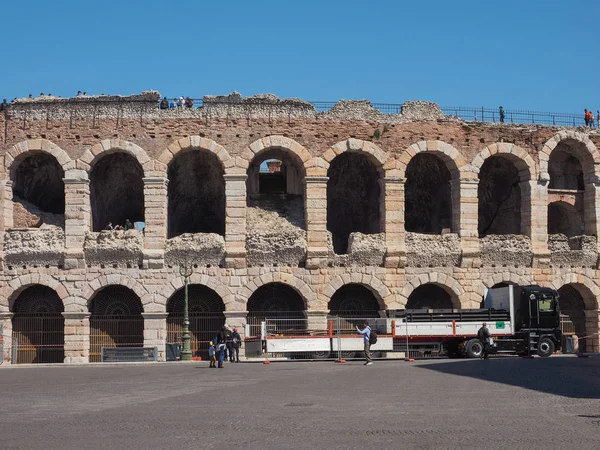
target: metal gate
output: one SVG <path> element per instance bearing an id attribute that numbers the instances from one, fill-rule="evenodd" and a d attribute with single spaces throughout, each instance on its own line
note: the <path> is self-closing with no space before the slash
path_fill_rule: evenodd
<path id="1" fill-rule="evenodd" d="M 144 320 L 140 313 L 135 315 L 112 316 L 92 315 L 90 318 L 90 362 L 101 362 L 101 357 L 102 347 L 143 347 L 144 339 L 143 340 Z"/>
<path id="2" fill-rule="evenodd" d="M 211 313 L 190 313 L 189 317 L 190 323 L 191 344 L 192 354 L 195 357 L 199 356 L 203 359 L 208 359 L 208 353 L 209 343 L 217 334 L 225 324 L 225 318 L 223 314 Z M 167 316 L 167 343 L 176 344 L 182 344 L 183 328 L 183 313 L 172 313 Z"/>
<path id="3" fill-rule="evenodd" d="M 13 330 L 12 335 L 13 363 L 20 364 L 43 363 L 62 363 L 64 360 L 64 319 L 61 314 L 50 313 L 46 314 L 16 313 L 12 319 Z"/>

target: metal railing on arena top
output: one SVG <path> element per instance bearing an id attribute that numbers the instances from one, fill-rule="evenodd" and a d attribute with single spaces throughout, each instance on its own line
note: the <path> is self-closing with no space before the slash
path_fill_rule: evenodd
<path id="1" fill-rule="evenodd" d="M 570 113 L 548 112 L 504 109 L 504 123 L 517 124 L 530 124 L 572 127 L 586 126 L 583 113 L 579 114 Z M 499 108 L 471 107 L 442 106 L 441 109 L 445 115 L 456 117 L 465 121 L 500 123 L 500 113 Z M 372 107 L 384 114 L 400 114 L 402 111 L 402 104 L 372 103 Z M 333 108 L 337 102 L 325 101 L 311 101 L 317 112 L 326 112 Z M 203 99 L 193 99 L 193 109 L 203 108 Z M 168 97 L 170 106 L 173 104 L 173 97 Z M 224 100 L 219 104 L 225 104 L 229 102 Z"/>

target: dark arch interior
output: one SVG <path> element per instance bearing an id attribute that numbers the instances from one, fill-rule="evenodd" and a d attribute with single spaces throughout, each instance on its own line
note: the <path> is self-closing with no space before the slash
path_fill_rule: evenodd
<path id="1" fill-rule="evenodd" d="M 34 153 L 24 158 L 17 166 L 13 173 L 13 194 L 17 197 L 16 201 L 20 200 L 24 200 L 32 204 L 44 212 L 56 214 L 64 214 L 65 208 L 64 179 L 64 171 L 56 159 L 51 154 L 41 153 Z"/>
<path id="2" fill-rule="evenodd" d="M 381 232 L 380 213 L 381 192 L 380 183 L 380 174 L 376 166 L 364 155 L 356 153 L 346 152 L 336 157 L 331 163 L 328 172 L 329 180 L 327 186 L 327 229 L 332 233 L 334 250 L 336 254 L 343 254 L 347 252 L 350 233 L 359 232 L 366 234 L 372 234 Z"/>
<path id="3" fill-rule="evenodd" d="M 579 236 L 583 234 L 583 221 L 581 215 L 574 206 L 563 202 L 553 202 L 548 205 L 548 234 L 563 234 L 569 237 Z"/>
<path id="4" fill-rule="evenodd" d="M 582 167 L 580 161 L 572 154 L 573 152 L 569 146 L 564 143 L 560 145 L 551 153 L 549 161 L 549 172 L 550 178 L 549 189 L 579 190 L 584 190 L 585 187 Z"/>
<path id="5" fill-rule="evenodd" d="M 174 237 L 186 233 L 214 233 L 224 236 L 225 232 L 225 185 L 223 168 L 217 156 L 207 151 L 190 151 L 178 155 L 171 163 L 168 170 L 168 195 L 169 237 Z"/>
<path id="6" fill-rule="evenodd" d="M 415 289 L 410 295 L 406 305 L 406 309 L 453 309 L 453 303 L 450 294 L 440 287 L 433 284 L 424 284 Z"/>
<path id="7" fill-rule="evenodd" d="M 407 231 L 421 233 L 434 233 L 439 234 L 445 228 L 450 229 L 452 224 L 452 204 L 450 178 L 450 173 L 444 162 L 437 156 L 433 154 L 419 153 L 411 159 L 406 171 L 405 196 L 405 227 Z"/>
<path id="8" fill-rule="evenodd" d="M 130 289 L 124 286 L 118 285 L 114 285 L 105 287 L 97 293 L 91 301 L 89 309 L 92 315 L 109 316 L 128 316 L 141 315 L 143 308 L 141 301 L 137 295 Z"/>
<path id="9" fill-rule="evenodd" d="M 302 297 L 292 287 L 282 283 L 269 283 L 258 288 L 251 296 L 248 301 L 247 307 L 248 313 L 268 313 L 268 315 L 280 315 L 298 317 L 303 317 L 305 308 L 304 301 Z"/>
<path id="10" fill-rule="evenodd" d="M 571 330 L 565 330 L 566 334 L 570 334 L 573 327 L 576 336 L 580 337 L 587 336 L 585 318 L 585 304 L 582 296 L 576 288 L 570 285 L 565 285 L 558 290 L 559 298 L 559 304 L 561 315 L 566 316 L 572 324 Z M 584 339 L 579 341 L 579 345 L 580 351 L 586 352 L 586 340 Z"/>
<path id="11" fill-rule="evenodd" d="M 12 336 L 16 357 L 15 363 L 62 363 L 64 359 L 64 319 L 62 315 L 64 308 L 61 299 L 53 289 L 40 285 L 35 285 L 27 288 L 20 293 L 13 303 L 12 308 L 14 315 L 12 319 Z"/>
<path id="12" fill-rule="evenodd" d="M 339 315 L 343 317 L 358 317 L 362 318 L 379 317 L 379 313 L 380 307 L 378 302 L 373 293 L 367 288 L 358 284 L 346 284 L 336 291 L 330 300 L 328 306 L 331 315 Z"/>
<path id="13" fill-rule="evenodd" d="M 126 153 L 118 152 L 103 156 L 94 166 L 90 174 L 90 197 L 94 231 L 102 231 L 110 221 L 114 225 L 123 225 L 128 218 L 133 222 L 144 221 L 144 199 L 143 170 L 136 158 Z"/>
<path id="14" fill-rule="evenodd" d="M 496 155 L 486 159 L 480 171 L 479 178 L 478 195 L 479 199 L 478 212 L 479 221 L 478 230 L 481 237 L 490 234 L 502 235 L 511 234 L 521 234 L 521 195 L 519 173 L 517 167 L 509 160 L 501 156 Z"/>
<path id="15" fill-rule="evenodd" d="M 188 285 L 188 310 L 190 315 L 196 315 L 222 313 L 225 309 L 224 303 L 219 295 L 214 291 L 206 286 L 195 284 Z M 170 313 L 184 313 L 184 303 L 185 289 L 181 288 L 170 297 L 166 310 Z"/>

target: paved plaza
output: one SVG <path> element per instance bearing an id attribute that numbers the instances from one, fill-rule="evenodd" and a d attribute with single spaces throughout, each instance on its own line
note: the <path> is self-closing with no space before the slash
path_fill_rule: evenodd
<path id="1" fill-rule="evenodd" d="M 0 446 L 7 449 L 81 449 L 85 448 L 140 449 L 255 448 L 265 449 L 368 448 L 600 448 L 600 358 L 555 357 L 531 360 L 505 357 L 484 361 L 477 360 L 399 361 L 381 361 L 368 368 L 356 361 L 340 365 L 328 362 L 275 363 L 268 365 L 253 363 L 229 364 L 222 370 L 208 369 L 208 363 L 102 366 L 0 367 Z"/>

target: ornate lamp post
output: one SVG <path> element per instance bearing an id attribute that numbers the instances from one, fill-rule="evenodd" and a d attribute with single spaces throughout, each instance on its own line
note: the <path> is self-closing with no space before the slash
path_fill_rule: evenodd
<path id="1" fill-rule="evenodd" d="M 183 333 L 183 348 L 181 354 L 181 361 L 192 361 L 191 340 L 189 326 L 190 324 L 189 319 L 188 296 L 188 285 L 189 279 L 193 272 L 193 264 L 188 262 L 180 264 L 179 270 L 180 275 L 184 277 L 184 310 Z"/>

